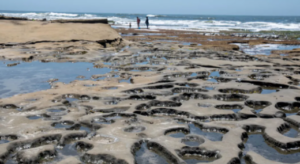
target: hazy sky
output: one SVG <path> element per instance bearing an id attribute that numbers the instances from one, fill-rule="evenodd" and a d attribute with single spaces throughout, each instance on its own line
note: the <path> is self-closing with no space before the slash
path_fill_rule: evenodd
<path id="1" fill-rule="evenodd" d="M 226 15 L 296 15 L 300 16 L 300 0 L 147 0 L 149 1 L 141 0 L 0 0 L 0 10 L 10 10 L 33 11 L 45 11 L 68 12 L 86 12 L 109 13 L 133 13 L 156 14 L 203 14 Z"/>

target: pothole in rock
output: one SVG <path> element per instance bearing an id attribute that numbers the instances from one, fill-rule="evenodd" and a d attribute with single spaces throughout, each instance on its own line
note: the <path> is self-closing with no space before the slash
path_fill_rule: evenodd
<path id="1" fill-rule="evenodd" d="M 97 134 L 91 138 L 92 141 L 97 143 L 104 144 L 112 144 L 117 142 L 118 140 L 118 138 L 116 137 L 103 134 Z"/>
<path id="2" fill-rule="evenodd" d="M 257 80 L 264 80 L 265 78 L 269 78 L 271 76 L 275 76 L 270 72 L 261 72 L 257 74 L 252 74 L 248 76 L 250 79 Z"/>
<path id="3" fill-rule="evenodd" d="M 117 108 L 105 109 L 95 109 L 92 111 L 103 113 L 122 113 L 128 110 L 130 108 L 128 107 L 115 107 Z"/>
<path id="4" fill-rule="evenodd" d="M 278 109 L 282 111 L 288 116 L 292 115 L 296 115 L 299 112 L 300 108 L 300 102 L 277 102 L 275 106 Z"/>
<path id="5" fill-rule="evenodd" d="M 95 124 L 113 124 L 115 121 L 123 118 L 121 115 L 117 114 L 113 114 L 109 115 L 106 115 L 101 117 L 95 118 L 93 119 L 92 123 Z"/>
<path id="6" fill-rule="evenodd" d="M 221 101 L 244 101 L 248 99 L 249 97 L 245 95 L 237 94 L 217 94 L 219 95 L 214 95 L 214 99 Z"/>
<path id="7" fill-rule="evenodd" d="M 57 146 L 56 147 L 57 156 L 56 157 L 51 163 L 57 163 L 66 158 L 67 157 L 73 157 L 78 158 L 80 157 L 89 150 L 93 148 L 93 145 L 80 141 L 75 143 L 73 142 L 67 142 L 67 143 L 63 145 Z"/>
<path id="8" fill-rule="evenodd" d="M 253 151 L 267 159 L 278 162 L 283 163 L 296 163 L 300 162 L 300 152 L 298 151 L 284 151 L 284 150 L 274 146 L 267 141 L 266 140 L 263 135 L 263 132 L 259 132 L 261 133 L 249 133 L 248 139 L 244 145 L 245 146 L 244 153 L 245 154 L 249 151 Z"/>
<path id="9" fill-rule="evenodd" d="M 249 94 L 260 93 L 264 90 L 262 88 L 258 88 L 249 90 L 238 89 L 234 88 L 229 88 L 227 89 L 219 89 L 219 92 L 224 93 L 239 94 Z"/>
<path id="10" fill-rule="evenodd" d="M 262 89 L 261 94 L 269 94 L 277 92 L 281 91 L 279 90 L 281 89 L 298 89 L 298 88 L 283 84 L 273 83 L 258 81 L 251 81 L 245 80 L 241 80 L 238 82 L 247 83 L 248 83 L 256 85 L 261 87 Z"/>
<path id="11" fill-rule="evenodd" d="M 0 108 L 7 109 L 14 109 L 20 111 L 22 110 L 22 107 L 19 107 L 13 104 L 4 104 L 6 105 L 1 105 Z"/>
<path id="12" fill-rule="evenodd" d="M 285 125 L 284 129 L 283 127 L 277 128 L 279 132 L 285 136 L 292 138 L 300 138 L 300 129 L 297 127 L 293 125 L 289 124 L 285 124 Z"/>
<path id="13" fill-rule="evenodd" d="M 187 135 L 189 134 L 194 135 L 198 135 L 203 136 L 203 137 L 212 141 L 222 141 L 223 136 L 226 132 L 227 134 L 227 130 L 215 128 L 211 128 L 209 127 L 207 128 L 203 126 L 199 125 L 195 123 L 187 123 L 189 127 L 189 129 L 179 128 L 171 129 L 166 131 L 165 134 L 166 135 L 176 138 L 183 138 Z M 181 124 L 186 124 L 186 122 L 178 122 Z"/>
<path id="14" fill-rule="evenodd" d="M 204 86 L 203 88 L 206 90 L 215 90 L 216 87 L 214 86 Z"/>
<path id="15" fill-rule="evenodd" d="M 57 147 L 56 149 L 57 153 L 57 157 L 56 158 L 53 162 L 58 162 L 62 160 L 67 157 L 81 157 L 79 156 L 83 154 L 84 153 L 77 148 L 77 144 L 75 143 L 71 143 L 67 144 L 62 147 Z"/>
<path id="16" fill-rule="evenodd" d="M 237 113 L 244 108 L 243 107 L 243 106 L 238 104 L 226 105 L 228 104 L 224 105 L 216 105 L 215 108 L 225 110 L 231 110 L 235 113 Z"/>
<path id="17" fill-rule="evenodd" d="M 31 120 L 35 120 L 43 118 L 43 116 L 41 115 L 30 115 L 32 116 L 27 116 L 27 118 Z"/>
<path id="18" fill-rule="evenodd" d="M 193 83 L 175 83 L 175 85 L 183 87 L 195 87 L 199 86 L 199 84 Z"/>
<path id="19" fill-rule="evenodd" d="M 173 97 L 172 96 L 171 100 L 177 102 L 187 101 L 191 99 L 200 99 L 198 100 L 210 99 L 211 97 L 207 95 L 198 93 L 185 93 L 181 94 L 179 96 Z"/>
<path id="20" fill-rule="evenodd" d="M 3 144 L 8 143 L 12 141 L 16 140 L 19 138 L 15 135 L 0 135 L 0 145 Z"/>
<path id="21" fill-rule="evenodd" d="M 215 72 L 211 72 L 209 76 L 203 79 L 209 82 L 218 83 L 225 83 L 231 81 L 232 79 L 221 77 L 220 72 L 218 71 L 213 71 Z"/>
<path id="22" fill-rule="evenodd" d="M 173 85 L 167 84 L 165 85 L 160 85 L 152 86 L 144 87 L 144 89 L 156 89 L 154 90 L 159 89 L 169 89 L 175 87 Z"/>
<path id="23" fill-rule="evenodd" d="M 188 164 L 206 163 L 212 162 L 222 157 L 221 156 L 217 151 L 210 151 L 203 148 L 196 147 L 192 147 L 186 146 L 177 151 L 177 154 Z"/>
<path id="24" fill-rule="evenodd" d="M 244 104 L 249 107 L 253 109 L 253 110 L 252 112 L 256 114 L 259 113 L 265 108 L 271 105 L 271 102 L 265 101 L 257 101 L 249 100 L 244 103 Z"/>
<path id="25" fill-rule="evenodd" d="M 186 88 L 176 88 L 172 89 L 172 92 L 175 93 L 193 93 L 204 92 L 208 92 L 208 91 L 201 88 L 192 88 L 188 87 Z"/>
<path id="26" fill-rule="evenodd" d="M 152 145 L 145 142 L 142 143 L 136 143 L 132 151 L 133 151 L 134 156 L 135 160 L 135 163 L 140 164 L 155 164 L 153 163 L 160 164 L 167 164 L 174 163 L 166 157 L 162 151 L 165 149 L 158 149 L 157 147 L 153 146 Z"/>
<path id="27" fill-rule="evenodd" d="M 57 113 L 66 112 L 66 109 L 62 108 L 52 108 L 54 109 L 49 109 L 46 111 L 53 113 Z"/>
<path id="28" fill-rule="evenodd" d="M 84 101 L 88 101 L 92 99 L 90 96 L 86 95 L 69 94 L 66 94 L 62 96 L 62 98 L 67 100 L 69 102 L 78 101 L 76 100 Z"/>
<path id="29" fill-rule="evenodd" d="M 156 99 L 156 96 L 150 95 L 133 95 L 129 97 L 126 99 L 131 100 L 137 100 L 141 101 L 152 100 Z"/>
<path id="30" fill-rule="evenodd" d="M 90 127 L 80 124 L 77 123 L 77 124 L 71 121 L 60 121 L 62 122 L 58 122 L 52 123 L 52 126 L 57 129 L 72 130 L 82 130 L 87 132 L 88 133 L 92 132 L 93 127 Z"/>
<path id="31" fill-rule="evenodd" d="M 188 146 L 195 147 L 197 147 L 205 142 L 205 140 L 199 136 L 195 135 L 186 135 L 188 136 L 184 136 L 181 140 L 181 142 Z"/>
<path id="32" fill-rule="evenodd" d="M 144 131 L 147 129 L 143 126 L 129 126 L 131 127 L 124 128 L 124 132 L 133 133 L 139 133 Z"/>

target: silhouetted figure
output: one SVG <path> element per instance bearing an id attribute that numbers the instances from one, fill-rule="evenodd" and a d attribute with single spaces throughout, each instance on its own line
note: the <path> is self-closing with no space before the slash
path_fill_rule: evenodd
<path id="1" fill-rule="evenodd" d="M 148 30 L 149 28 L 149 20 L 147 16 L 146 19 L 145 23 L 147 27 Z"/>
<path id="2" fill-rule="evenodd" d="M 137 24 L 139 30 L 140 28 L 140 19 L 141 18 L 137 17 Z"/>
<path id="3" fill-rule="evenodd" d="M 130 30 L 132 26 L 130 22 L 129 26 Z"/>

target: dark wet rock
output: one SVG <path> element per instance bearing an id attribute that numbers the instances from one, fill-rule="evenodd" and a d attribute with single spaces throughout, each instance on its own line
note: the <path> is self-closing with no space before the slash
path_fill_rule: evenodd
<path id="1" fill-rule="evenodd" d="M 254 162 L 252 157 L 250 155 L 246 154 L 244 157 L 244 160 L 249 164 L 258 164 Z"/>
<path id="2" fill-rule="evenodd" d="M 199 84 L 193 83 L 175 83 L 175 85 L 183 87 L 187 86 L 191 87 L 195 87 L 199 86 Z"/>
<path id="3" fill-rule="evenodd" d="M 129 164 L 129 163 L 122 159 L 118 159 L 115 157 L 111 155 L 107 154 L 100 154 L 96 155 L 85 153 L 82 157 L 82 161 L 86 163 L 101 163 L 105 162 L 105 163 L 122 164 Z"/>
<path id="4" fill-rule="evenodd" d="M 279 111 L 275 113 L 274 116 L 274 117 L 279 118 L 285 118 L 286 116 L 287 115 L 283 112 Z"/>
<path id="5" fill-rule="evenodd" d="M 78 142 L 77 142 L 75 147 L 80 150 L 86 151 L 91 150 L 94 146 L 91 144 L 81 141 L 80 141 Z"/>
<path id="6" fill-rule="evenodd" d="M 144 89 L 138 88 L 134 89 L 132 89 L 123 91 L 124 93 L 131 94 L 137 94 L 145 92 L 142 90 Z"/>
<path id="7" fill-rule="evenodd" d="M 250 114 L 238 113 L 238 117 L 241 119 L 246 119 L 253 118 L 257 118 L 257 116 L 253 114 Z"/>
<path id="8" fill-rule="evenodd" d="M 138 133 L 143 131 L 147 129 L 146 128 L 142 126 L 130 126 L 132 127 L 125 128 L 124 131 L 127 132 L 134 133 Z"/>
<path id="9" fill-rule="evenodd" d="M 141 104 L 137 106 L 136 105 L 136 110 L 140 111 L 143 110 L 147 110 L 151 108 L 151 106 L 147 104 Z"/>
<path id="10" fill-rule="evenodd" d="M 245 95 L 235 94 L 221 94 L 217 95 L 214 95 L 214 99 L 216 99 L 222 101 L 244 101 L 248 99 L 249 97 Z"/>
<path id="11" fill-rule="evenodd" d="M 38 163 L 42 162 L 42 160 L 54 158 L 57 154 L 57 153 L 53 147 L 50 150 L 49 148 L 41 151 L 41 150 L 36 154 L 32 156 L 25 155 L 28 154 L 24 151 L 21 151 L 17 153 L 16 158 L 19 163 L 26 164 L 31 164 Z M 42 147 L 41 149 L 43 149 Z M 29 151 L 28 149 L 27 151 Z"/>
<path id="12" fill-rule="evenodd" d="M 160 85 L 152 86 L 144 87 L 144 89 L 169 89 L 175 87 L 172 85 L 167 84 L 165 85 Z"/>
<path id="13" fill-rule="evenodd" d="M 165 79 L 180 78 L 186 78 L 190 76 L 192 74 L 190 73 L 173 73 L 175 74 L 165 75 L 164 77 Z"/>
<path id="14" fill-rule="evenodd" d="M 278 109 L 285 112 L 291 113 L 295 113 L 299 111 L 300 109 L 300 102 L 277 102 L 275 106 Z"/>
<path id="15" fill-rule="evenodd" d="M 7 67 L 11 67 L 16 66 L 21 63 L 13 63 L 11 64 L 7 64 Z"/>
<path id="16" fill-rule="evenodd" d="M 248 76 L 250 79 L 259 80 L 264 80 L 265 78 L 269 78 L 271 76 L 275 76 L 273 74 L 269 73 L 264 73 L 263 72 L 256 74 L 252 74 Z"/>
<path id="17" fill-rule="evenodd" d="M 188 78 L 187 80 L 189 81 L 197 79 L 203 80 L 207 80 L 209 77 L 205 75 L 199 75 L 197 76 Z"/>
<path id="18" fill-rule="evenodd" d="M 217 159 L 221 158 L 221 155 L 216 151 L 210 151 L 203 148 L 196 147 L 192 147 L 186 146 L 184 147 L 183 147 L 179 150 L 177 150 L 177 152 L 180 157 L 189 156 L 194 156 L 198 157 L 200 156 L 205 159 Z"/>
<path id="19" fill-rule="evenodd" d="M 170 101 L 164 101 L 152 100 L 154 101 L 150 101 L 149 104 L 148 102 L 149 106 L 158 107 L 179 107 L 183 104 L 181 103 Z"/>
<path id="20" fill-rule="evenodd" d="M 171 98 L 171 100 L 176 102 L 187 101 L 191 99 L 197 99 L 202 100 L 207 99 L 211 99 L 211 97 L 207 95 L 198 93 L 184 93 L 182 94 L 177 97 L 175 97 Z"/>
<path id="21" fill-rule="evenodd" d="M 159 114 L 157 115 L 162 114 L 172 116 L 184 116 L 189 117 L 190 115 L 190 113 L 183 111 L 179 111 L 174 109 L 164 108 L 156 108 L 158 109 L 154 109 L 150 111 L 151 113 L 151 115 L 155 115 Z"/>
<path id="22" fill-rule="evenodd" d="M 236 157 L 232 159 L 226 164 L 241 164 L 241 162 L 239 158 Z"/>
<path id="23" fill-rule="evenodd" d="M 126 111 L 131 107 L 115 107 L 117 108 L 103 109 L 94 109 L 95 112 L 108 113 L 121 113 Z"/>
<path id="24" fill-rule="evenodd" d="M 186 128 L 181 127 L 177 128 L 167 129 L 164 133 L 164 135 L 168 135 L 174 133 L 180 132 L 186 134 L 186 135 L 190 133 L 190 130 Z"/>
<path id="25" fill-rule="evenodd" d="M 259 113 L 258 115 L 257 113 L 258 117 L 266 119 L 270 119 L 274 118 L 274 115 L 264 114 Z"/>
<path id="26" fill-rule="evenodd" d="M 239 81 L 243 83 L 248 83 L 260 86 L 266 88 L 271 88 L 286 89 L 297 89 L 296 87 L 292 87 L 288 85 L 284 84 L 273 83 L 260 81 L 254 81 L 244 80 Z"/>
<path id="27" fill-rule="evenodd" d="M 291 128 L 291 126 L 289 124 L 285 123 L 283 124 L 281 124 L 278 128 L 277 126 L 277 131 L 281 133 L 283 133 L 287 130 Z"/>
<path id="28" fill-rule="evenodd" d="M 103 99 L 105 100 L 105 104 L 108 105 L 116 105 L 121 101 L 123 100 L 120 98 L 112 97 L 107 98 Z"/>
<path id="29" fill-rule="evenodd" d="M 133 95 L 129 97 L 126 99 L 133 100 L 139 100 L 143 101 L 148 100 L 152 100 L 156 99 L 156 96 L 148 95 Z"/>
<path id="30" fill-rule="evenodd" d="M 264 131 L 265 127 L 257 125 L 244 125 L 242 128 L 247 132 L 251 133 L 256 132 L 260 132 Z"/>
<path id="31" fill-rule="evenodd" d="M 199 136 L 195 135 L 189 135 L 185 136 L 184 138 L 182 138 L 181 142 L 185 143 L 188 142 L 186 143 L 190 142 L 194 142 L 198 145 L 200 145 L 204 143 L 206 141 L 204 139 Z"/>
<path id="32" fill-rule="evenodd" d="M 219 89 L 219 92 L 224 93 L 228 93 L 237 94 L 241 93 L 242 94 L 249 94 L 260 93 L 262 92 L 262 88 L 259 87 L 259 88 L 248 90 L 233 88 L 223 89 Z"/>
<path id="33" fill-rule="evenodd" d="M 225 120 L 230 121 L 235 121 L 239 118 L 236 117 L 238 116 L 234 114 L 217 114 L 210 116 L 210 119 L 214 121 L 227 121 Z"/>
<path id="34" fill-rule="evenodd" d="M 182 164 L 182 160 L 177 157 L 170 152 L 169 150 L 158 143 L 157 142 L 153 142 L 146 140 L 145 143 L 142 141 L 137 142 L 132 145 L 131 150 L 131 152 L 134 156 L 138 150 L 141 149 L 142 144 L 146 144 L 147 148 L 159 153 L 159 155 L 163 156 L 169 162 L 173 164 Z M 134 162 L 137 163 L 137 161 Z"/>
<path id="35" fill-rule="evenodd" d="M 272 105 L 271 102 L 265 101 L 257 101 L 249 100 L 245 102 L 245 105 L 251 108 L 256 109 L 260 109 L 268 107 L 268 106 Z"/>
<path id="36" fill-rule="evenodd" d="M 55 143 L 59 142 L 62 136 L 60 135 L 62 134 L 50 134 L 52 135 L 47 135 L 37 138 L 33 140 L 17 141 L 11 143 L 7 149 L 8 151 L 13 152 L 17 150 L 19 150 L 33 148 L 49 144 L 50 143 Z"/>
<path id="37" fill-rule="evenodd" d="M 15 109 L 19 108 L 19 107 L 13 104 L 7 104 L 3 105 L 0 105 L 0 108 L 9 109 Z"/>
<path id="38" fill-rule="evenodd" d="M 208 91 L 201 88 L 191 88 L 187 87 L 189 88 L 185 88 L 181 87 L 183 88 L 176 88 L 172 89 L 172 92 L 175 93 L 193 93 L 204 92 L 208 92 Z"/>
<path id="39" fill-rule="evenodd" d="M 149 83 L 149 85 L 155 84 L 166 83 L 171 83 L 176 81 L 172 80 L 169 80 L 163 79 L 165 80 L 161 80 L 153 83 Z"/>
<path id="40" fill-rule="evenodd" d="M 223 104 L 225 105 L 216 105 L 215 108 L 220 109 L 243 109 L 243 106 L 239 104 L 231 104 L 233 105 L 227 104 Z"/>

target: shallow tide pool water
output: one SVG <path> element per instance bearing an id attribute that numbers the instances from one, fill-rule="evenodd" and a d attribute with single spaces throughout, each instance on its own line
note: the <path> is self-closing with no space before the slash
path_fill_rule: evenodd
<path id="1" fill-rule="evenodd" d="M 253 151 L 267 159 L 271 160 L 272 161 L 276 161 L 282 163 L 296 163 L 300 162 L 300 152 L 282 152 L 272 147 L 266 143 L 264 137 L 261 135 L 263 134 L 250 134 L 248 139 L 246 143 L 245 144 L 245 148 L 244 153 L 246 153 L 249 151 Z"/>
<path id="2" fill-rule="evenodd" d="M 75 63 L 68 62 L 64 63 L 54 63 L 56 62 L 48 63 L 43 63 L 38 61 L 28 62 L 22 62 L 15 66 L 11 67 L 7 67 L 7 61 L 0 62 L 0 98 L 4 98 L 12 96 L 18 94 L 28 93 L 48 89 L 52 88 L 47 81 L 50 79 L 58 79 L 58 82 L 68 83 L 75 80 L 79 80 L 90 79 L 91 76 L 97 74 L 105 74 L 111 72 L 111 69 L 107 68 L 94 68 L 92 63 L 79 62 Z M 79 76 L 83 76 L 86 78 L 82 79 L 77 78 Z M 10 63 L 17 63 L 15 62 L 9 62 Z"/>

